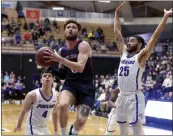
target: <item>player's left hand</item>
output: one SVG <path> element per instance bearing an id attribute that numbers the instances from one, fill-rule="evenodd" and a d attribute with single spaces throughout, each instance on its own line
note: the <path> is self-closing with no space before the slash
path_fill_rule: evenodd
<path id="1" fill-rule="evenodd" d="M 48 62 L 52 62 L 52 61 L 56 62 L 60 62 L 62 59 L 62 58 L 59 54 L 55 52 L 56 53 L 52 52 L 45 51 L 44 54 L 44 56 L 43 57 L 49 60 L 45 61 Z"/>
<path id="2" fill-rule="evenodd" d="M 172 8 L 169 10 L 164 9 L 164 15 L 167 16 L 171 15 L 173 13 Z"/>

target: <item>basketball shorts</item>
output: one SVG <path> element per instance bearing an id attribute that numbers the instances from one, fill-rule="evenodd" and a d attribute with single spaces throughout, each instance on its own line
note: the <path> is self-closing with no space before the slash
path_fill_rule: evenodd
<path id="1" fill-rule="evenodd" d="M 95 100 L 95 88 L 93 84 L 93 81 L 91 80 L 66 80 L 64 83 L 63 88 L 62 86 L 62 91 L 65 90 L 66 90 L 72 93 L 73 95 L 76 99 L 76 106 L 83 104 L 89 106 L 91 109 L 93 105 Z"/>
<path id="2" fill-rule="evenodd" d="M 126 122 L 130 124 L 131 125 L 136 124 L 138 121 L 144 124 L 145 124 L 145 99 L 144 95 L 141 91 L 135 94 L 126 95 L 122 94 L 119 94 L 118 98 L 116 102 L 116 107 L 117 105 L 116 112 L 116 119 L 118 123 L 126 123 Z"/>
<path id="3" fill-rule="evenodd" d="M 50 133 L 48 127 L 37 127 L 32 125 L 32 126 L 28 124 L 29 125 L 26 125 L 25 135 L 50 135 Z"/>

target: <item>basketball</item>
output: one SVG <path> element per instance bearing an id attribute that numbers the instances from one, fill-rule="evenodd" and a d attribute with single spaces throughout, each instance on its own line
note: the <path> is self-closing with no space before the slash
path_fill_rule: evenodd
<path id="1" fill-rule="evenodd" d="M 52 50 L 48 47 L 43 47 L 39 49 L 36 51 L 35 57 L 36 63 L 42 67 L 48 67 L 53 64 L 55 63 L 53 62 L 45 62 L 49 59 L 42 57 L 45 56 L 44 52 L 47 51 L 52 52 Z"/>

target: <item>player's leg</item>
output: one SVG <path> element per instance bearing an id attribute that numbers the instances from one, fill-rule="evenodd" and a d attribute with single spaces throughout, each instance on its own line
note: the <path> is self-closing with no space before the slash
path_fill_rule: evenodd
<path id="1" fill-rule="evenodd" d="M 77 88 L 76 87 L 77 93 L 76 91 L 77 95 L 76 97 L 77 113 L 76 120 L 72 126 L 70 128 L 69 135 L 73 135 L 78 133 L 79 131 L 83 129 L 84 125 L 85 125 L 89 115 L 90 111 L 93 106 L 95 99 L 95 90 L 92 79 L 91 81 L 83 81 L 79 82 L 76 84 Z"/>
<path id="2" fill-rule="evenodd" d="M 120 135 L 128 135 L 129 133 L 129 125 L 127 121 L 128 121 L 127 108 L 126 97 L 124 96 L 118 96 L 118 98 L 116 102 L 116 119 L 120 129 Z"/>
<path id="3" fill-rule="evenodd" d="M 66 128 L 68 120 L 68 111 L 69 105 L 71 105 L 75 100 L 75 98 L 71 92 L 67 90 L 63 90 L 60 94 L 59 99 L 59 107 L 58 111 L 59 119 L 61 130 L 62 135 L 67 135 Z"/>
<path id="4" fill-rule="evenodd" d="M 137 122 L 136 124 L 131 125 L 132 132 L 134 136 L 145 135 L 143 127 L 143 124 L 141 122 Z"/>
<path id="5" fill-rule="evenodd" d="M 111 111 L 111 112 L 109 116 L 108 122 L 106 130 L 105 135 L 114 135 L 112 134 L 116 131 L 116 127 L 118 126 L 118 124 L 116 120 L 116 110 L 114 107 Z"/>
<path id="6" fill-rule="evenodd" d="M 145 110 L 145 98 L 142 92 L 139 93 L 134 96 L 135 97 L 130 99 L 134 99 L 134 102 L 133 100 L 129 109 L 129 111 L 131 111 L 130 115 L 129 113 L 130 117 L 130 123 L 129 123 L 131 127 L 133 135 L 144 135 L 143 125 L 145 122 L 145 118 L 144 114 Z"/>
<path id="7" fill-rule="evenodd" d="M 69 135 L 77 135 L 79 131 L 83 129 L 85 125 L 89 115 L 91 108 L 89 106 L 82 104 L 83 105 L 78 105 L 77 108 L 77 114 L 76 119 L 73 125 L 71 125 L 69 133 Z"/>

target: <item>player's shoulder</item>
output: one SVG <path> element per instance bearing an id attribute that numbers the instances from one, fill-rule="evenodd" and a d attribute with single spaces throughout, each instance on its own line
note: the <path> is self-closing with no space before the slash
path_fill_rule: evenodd
<path id="1" fill-rule="evenodd" d="M 79 48 L 82 49 L 86 49 L 91 48 L 90 45 L 87 41 L 83 41 L 79 44 Z"/>
<path id="2" fill-rule="evenodd" d="M 36 97 L 36 93 L 39 92 L 39 88 L 38 88 L 36 89 L 35 89 L 29 92 L 27 95 L 31 97 Z"/>
<path id="3" fill-rule="evenodd" d="M 86 41 L 81 41 L 80 44 L 84 44 L 88 45 L 90 44 Z"/>

